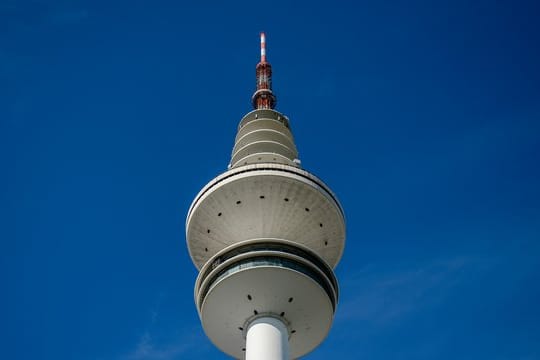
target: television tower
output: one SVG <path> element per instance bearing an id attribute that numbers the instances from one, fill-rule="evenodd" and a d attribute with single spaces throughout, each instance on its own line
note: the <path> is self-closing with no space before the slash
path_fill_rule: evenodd
<path id="1" fill-rule="evenodd" d="M 266 35 L 261 32 L 261 58 L 256 67 L 256 90 L 252 97 L 253 110 L 240 120 L 228 170 L 209 182 L 196 196 L 188 212 L 186 223 L 186 237 L 190 255 L 199 272 L 194 291 L 195 302 L 205 333 L 220 350 L 237 359 L 256 360 L 285 360 L 298 358 L 310 352 L 323 341 L 331 327 L 338 299 L 338 285 L 333 270 L 343 253 L 345 237 L 345 224 L 343 211 L 336 197 L 321 180 L 301 168 L 298 154 L 287 117 L 274 109 L 276 101 L 271 82 L 272 72 L 271 65 L 266 60 Z"/>

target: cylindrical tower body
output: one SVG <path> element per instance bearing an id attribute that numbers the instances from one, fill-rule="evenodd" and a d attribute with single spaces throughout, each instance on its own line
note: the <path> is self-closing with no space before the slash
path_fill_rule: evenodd
<path id="1" fill-rule="evenodd" d="M 345 223 L 343 211 L 335 195 L 319 178 L 301 168 L 288 117 L 272 109 L 275 102 L 264 103 L 261 90 L 270 91 L 269 79 L 263 80 L 253 97 L 255 109 L 241 119 L 228 170 L 209 182 L 195 198 L 189 210 L 186 222 L 186 234 L 189 253 L 199 272 L 194 291 L 195 302 L 206 334 L 219 349 L 236 359 L 262 360 L 295 359 L 308 353 L 324 340 L 331 326 L 339 295 L 338 285 L 333 270 L 343 253 L 345 237 Z M 259 65 L 267 64 L 264 50 Z"/>
<path id="2" fill-rule="evenodd" d="M 256 319 L 249 324 L 246 339 L 246 360 L 289 360 L 288 349 L 288 330 L 286 326 L 280 319 L 273 317 L 262 317 Z"/>

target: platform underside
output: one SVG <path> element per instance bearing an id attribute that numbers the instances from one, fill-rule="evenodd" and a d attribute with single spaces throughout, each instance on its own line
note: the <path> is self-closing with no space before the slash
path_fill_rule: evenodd
<path id="1" fill-rule="evenodd" d="M 289 166 L 276 164 L 268 165 L 257 164 L 238 168 L 221 175 L 208 184 L 197 197 L 192 205 L 186 223 L 188 248 L 195 265 L 200 269 L 209 258 L 226 247 L 241 241 L 260 238 L 269 238 L 284 239 L 302 244 L 316 253 L 332 267 L 336 265 L 340 258 L 344 247 L 345 225 L 341 209 L 334 196 L 319 179 L 306 172 Z"/>
<path id="2" fill-rule="evenodd" d="M 204 330 L 213 343 L 221 350 L 238 359 L 243 358 L 243 350 L 245 346 L 245 328 L 250 319 L 257 315 L 268 315 L 281 317 L 288 326 L 290 336 L 289 341 L 291 359 L 302 356 L 311 351 L 325 338 L 331 326 L 333 317 L 333 307 L 326 293 L 317 283 L 307 276 L 294 270 L 274 267 L 259 267 L 244 270 L 224 278 L 215 284 L 206 297 L 201 309 L 201 318 Z"/>

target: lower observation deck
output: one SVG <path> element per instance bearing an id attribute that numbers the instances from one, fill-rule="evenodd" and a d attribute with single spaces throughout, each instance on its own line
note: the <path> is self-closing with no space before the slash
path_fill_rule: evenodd
<path id="1" fill-rule="evenodd" d="M 314 349 L 326 336 L 330 329 L 338 298 L 337 282 L 331 268 L 313 252 L 306 248 L 287 241 L 272 239 L 258 239 L 243 242 L 229 247 L 216 254 L 201 270 L 195 286 L 195 300 L 205 332 L 215 345 L 226 353 L 236 358 L 242 358 L 246 347 L 247 330 L 253 322 L 260 318 L 276 318 L 286 326 L 291 357 L 296 358 L 304 355 Z"/>

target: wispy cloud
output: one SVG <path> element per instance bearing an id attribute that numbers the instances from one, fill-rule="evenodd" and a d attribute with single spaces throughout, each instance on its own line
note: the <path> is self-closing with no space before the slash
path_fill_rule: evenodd
<path id="1" fill-rule="evenodd" d="M 202 334 L 199 328 L 189 327 L 177 330 L 174 337 L 166 336 L 165 340 L 159 335 L 157 330 L 161 314 L 161 307 L 166 298 L 166 294 L 162 292 L 157 295 L 156 300 L 149 311 L 150 320 L 141 335 L 135 343 L 133 347 L 117 358 L 119 360 L 164 360 L 181 359 L 188 353 L 193 353 L 196 346 L 200 348 Z"/>
<path id="2" fill-rule="evenodd" d="M 155 343 L 150 332 L 146 331 L 141 337 L 136 345 L 134 350 L 121 357 L 121 359 L 128 360 L 167 360 L 179 358 L 183 354 L 191 349 L 196 341 L 193 337 L 192 332 L 189 332 L 180 337 L 176 341 L 166 344 L 159 344 Z"/>
<path id="3" fill-rule="evenodd" d="M 389 271 L 381 264 L 373 264 L 366 267 L 361 271 L 341 280 L 341 289 L 347 289 L 337 315 L 337 321 L 361 321 L 369 323 L 373 326 L 386 326 L 395 321 L 399 321 L 403 317 L 415 312 L 442 302 L 450 294 L 453 289 L 473 274 L 483 274 L 494 265 L 495 261 L 491 259 L 485 259 L 462 256 L 452 258 L 442 259 L 413 264 L 392 265 Z"/>

